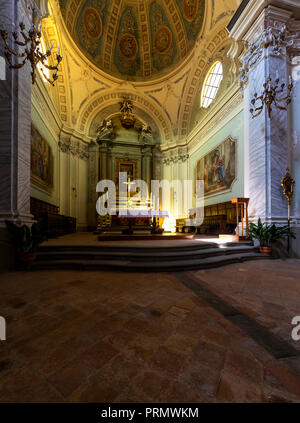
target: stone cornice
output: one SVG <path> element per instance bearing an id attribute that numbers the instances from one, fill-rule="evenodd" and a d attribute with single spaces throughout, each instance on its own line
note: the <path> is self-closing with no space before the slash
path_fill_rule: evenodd
<path id="1" fill-rule="evenodd" d="M 58 143 L 59 148 L 62 153 L 69 153 L 73 155 L 78 157 L 83 160 L 87 160 L 89 157 L 89 145 L 82 142 L 64 138 L 62 137 Z"/>
<path id="2" fill-rule="evenodd" d="M 274 11 L 277 10 L 277 19 L 279 20 L 284 19 L 287 14 L 290 18 L 294 14 L 297 19 L 300 14 L 300 4 L 298 0 L 256 0 L 249 2 L 243 11 L 230 32 L 230 37 L 237 41 L 244 39 L 245 35 L 249 32 L 248 35 L 255 34 L 255 26 L 257 27 L 257 21 L 263 10 L 270 6 Z M 256 22 L 256 25 L 252 25 Z"/>
<path id="3" fill-rule="evenodd" d="M 223 101 L 219 104 L 217 109 L 212 110 L 212 112 L 207 115 L 203 121 L 201 121 L 185 140 L 181 142 L 180 146 L 174 143 L 162 146 L 161 149 L 164 156 L 168 158 L 168 155 L 180 148 L 185 149 L 190 155 L 202 145 L 201 139 L 205 141 L 223 128 L 226 125 L 238 114 L 243 110 L 243 96 L 241 91 L 236 86 L 234 93 L 228 91 Z"/>
<path id="4" fill-rule="evenodd" d="M 238 114 L 243 108 L 243 99 L 242 94 L 236 84 L 227 91 L 225 96 L 218 102 L 217 107 L 211 110 L 211 113 L 208 113 L 205 117 L 189 135 L 187 139 L 187 143 L 188 145 L 197 137 L 201 136 L 209 131 L 214 130 L 220 130 L 220 121 L 222 126 L 226 125 L 232 118 L 230 115 L 231 111 L 236 109 Z"/>
<path id="5" fill-rule="evenodd" d="M 164 156 L 162 161 L 163 165 L 168 166 L 172 164 L 183 163 L 185 163 L 189 158 L 189 154 L 185 153 L 187 154 L 178 154 L 172 155 L 172 154 L 168 156 Z"/>

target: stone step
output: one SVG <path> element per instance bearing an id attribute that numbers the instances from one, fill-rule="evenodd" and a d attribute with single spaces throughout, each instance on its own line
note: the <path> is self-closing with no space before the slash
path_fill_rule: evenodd
<path id="1" fill-rule="evenodd" d="M 137 262 L 133 260 L 88 260 L 81 259 L 71 260 L 41 260 L 34 262 L 31 266 L 31 270 L 65 269 L 82 270 L 111 270 L 118 271 L 143 272 L 168 272 L 205 269 L 218 267 L 230 264 L 253 260 L 268 260 L 272 258 L 252 251 L 252 252 L 232 254 L 224 254 L 220 256 L 192 259 L 186 259 L 174 261 L 148 262 L 141 261 Z"/>
<path id="2" fill-rule="evenodd" d="M 174 252 L 176 251 L 180 252 L 185 251 L 196 251 L 200 249 L 204 249 L 211 248 L 219 249 L 220 245 L 213 242 L 209 243 L 199 242 L 195 241 L 195 243 L 186 245 L 181 245 L 165 246 L 162 241 L 160 246 L 147 245 L 147 243 L 143 244 L 142 247 L 138 245 L 133 246 L 123 245 L 123 246 L 119 244 L 109 245 L 110 243 L 103 245 L 43 245 L 39 247 L 39 252 L 77 252 L 116 252 L 114 251 L 130 252 L 132 253 L 141 251 L 141 249 L 150 253 Z M 252 242 L 246 241 L 248 242 L 236 243 L 226 243 L 223 245 L 227 248 L 228 247 L 238 247 L 253 246 Z"/>
<path id="3" fill-rule="evenodd" d="M 54 261 L 65 260 L 111 260 L 127 260 L 135 262 L 139 261 L 150 262 L 181 260 L 185 258 L 192 260 L 224 255 L 241 254 L 258 251 L 255 247 L 246 245 L 241 247 L 212 248 L 208 248 L 192 251 L 188 251 L 184 248 L 179 251 L 167 251 L 163 250 L 155 253 L 147 250 L 139 248 L 134 251 L 119 251 L 117 247 L 114 251 L 79 251 L 81 250 L 73 251 L 42 251 L 38 253 L 37 261 L 56 260 Z"/>

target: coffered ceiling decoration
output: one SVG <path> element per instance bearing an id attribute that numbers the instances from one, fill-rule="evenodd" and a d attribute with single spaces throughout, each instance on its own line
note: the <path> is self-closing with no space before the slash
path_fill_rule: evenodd
<path id="1" fill-rule="evenodd" d="M 206 4 L 205 0 L 59 0 L 61 10 L 67 29 L 79 48 L 92 62 L 102 70 L 116 77 L 127 80 L 143 80 L 157 77 L 174 68 L 181 63 L 190 53 L 203 28 Z"/>

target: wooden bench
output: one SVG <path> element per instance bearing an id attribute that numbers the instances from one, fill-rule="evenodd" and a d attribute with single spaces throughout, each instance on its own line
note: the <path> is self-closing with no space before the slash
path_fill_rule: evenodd
<path id="1" fill-rule="evenodd" d="M 40 200 L 31 197 L 31 213 L 34 217 L 37 220 L 41 218 L 45 220 L 47 235 L 49 238 L 53 238 L 76 232 L 76 218 L 66 216 L 59 214 L 59 208 L 56 206 Z"/>

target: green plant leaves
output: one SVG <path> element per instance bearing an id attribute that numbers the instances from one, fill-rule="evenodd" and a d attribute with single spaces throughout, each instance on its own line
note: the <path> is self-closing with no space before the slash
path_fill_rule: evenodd
<path id="1" fill-rule="evenodd" d="M 260 217 L 257 224 L 253 223 L 250 223 L 248 232 L 248 236 L 252 239 L 256 239 L 259 240 L 261 246 L 270 246 L 274 243 L 281 239 L 290 237 L 295 239 L 296 237 L 292 230 L 287 226 L 277 226 L 273 224 L 262 223 Z"/>
<path id="2" fill-rule="evenodd" d="M 15 243 L 16 247 L 18 253 L 29 253 L 36 252 L 39 245 L 43 242 L 47 240 L 45 232 L 46 228 L 45 227 L 44 219 L 40 219 L 39 221 L 33 224 L 31 228 L 26 225 L 19 226 L 8 220 L 5 221 L 7 229 Z"/>

